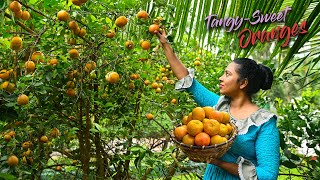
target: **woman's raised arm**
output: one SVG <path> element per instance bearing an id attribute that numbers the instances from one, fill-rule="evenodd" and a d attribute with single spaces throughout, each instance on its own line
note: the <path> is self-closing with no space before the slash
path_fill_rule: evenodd
<path id="1" fill-rule="evenodd" d="M 164 50 L 166 56 L 171 67 L 171 69 L 175 75 L 179 80 L 183 78 L 188 75 L 188 73 L 187 69 L 184 65 L 178 58 L 173 51 L 172 47 L 171 46 L 167 41 L 165 29 L 163 28 L 162 32 L 156 32 L 157 37 L 158 35 L 159 40 L 161 43 Z"/>

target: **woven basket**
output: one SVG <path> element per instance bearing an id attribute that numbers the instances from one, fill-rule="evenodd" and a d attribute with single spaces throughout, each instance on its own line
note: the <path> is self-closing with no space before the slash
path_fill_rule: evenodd
<path id="1" fill-rule="evenodd" d="M 183 144 L 183 143 L 177 140 L 172 136 L 173 141 L 174 141 L 179 148 L 188 156 L 190 160 L 197 162 L 208 162 L 214 159 L 220 158 L 222 156 L 229 150 L 235 139 L 237 135 L 237 128 L 234 124 L 230 122 L 230 123 L 233 128 L 233 132 L 231 132 L 231 136 L 228 140 L 228 141 L 221 144 L 217 144 L 209 146 L 195 146 Z"/>

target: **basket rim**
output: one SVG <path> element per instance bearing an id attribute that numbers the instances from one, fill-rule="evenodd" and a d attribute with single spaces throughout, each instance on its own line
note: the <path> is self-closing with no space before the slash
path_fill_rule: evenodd
<path id="1" fill-rule="evenodd" d="M 172 133 L 172 137 L 171 135 L 173 141 L 180 146 L 192 149 L 207 149 L 216 148 L 221 146 L 225 146 L 223 145 L 228 144 L 234 140 L 238 134 L 238 129 L 236 125 L 232 122 L 230 121 L 229 123 L 233 126 L 233 130 L 232 135 L 226 142 L 218 144 L 206 146 L 187 145 L 177 140 L 173 134 Z"/>

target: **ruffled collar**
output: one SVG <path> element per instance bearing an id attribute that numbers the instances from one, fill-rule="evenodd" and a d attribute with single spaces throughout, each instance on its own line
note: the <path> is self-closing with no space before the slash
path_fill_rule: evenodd
<path id="1" fill-rule="evenodd" d="M 262 125 L 273 117 L 276 117 L 276 115 L 267 110 L 260 108 L 255 112 L 253 113 L 247 118 L 245 119 L 238 120 L 231 116 L 231 121 L 237 126 L 239 135 L 246 134 L 248 131 L 249 127 L 253 125 L 258 126 Z M 229 113 L 230 115 L 230 98 L 229 98 L 225 96 L 221 96 L 218 102 L 214 107 L 216 110 L 221 111 L 225 111 Z"/>

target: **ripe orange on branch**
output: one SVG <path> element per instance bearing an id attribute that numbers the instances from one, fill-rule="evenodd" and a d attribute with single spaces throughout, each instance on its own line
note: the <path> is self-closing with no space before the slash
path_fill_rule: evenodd
<path id="1" fill-rule="evenodd" d="M 37 61 L 44 62 L 44 56 L 42 52 L 38 51 L 35 52 L 34 51 L 31 57 L 31 60 L 34 62 L 39 62 Z"/>
<path id="2" fill-rule="evenodd" d="M 8 157 L 7 162 L 9 166 L 13 167 L 18 165 L 19 163 L 19 161 L 17 157 L 18 156 L 12 155 Z"/>
<path id="3" fill-rule="evenodd" d="M 146 11 L 142 10 L 143 11 L 139 11 L 137 14 L 137 18 L 142 19 L 147 19 L 148 17 L 148 13 Z"/>
<path id="4" fill-rule="evenodd" d="M 146 118 L 149 120 L 151 120 L 155 117 L 150 113 L 148 113 L 147 115 L 146 113 Z"/>
<path id="5" fill-rule="evenodd" d="M 108 30 L 108 33 L 107 31 L 106 35 L 108 38 L 112 38 L 115 37 L 115 32 L 112 30 Z"/>
<path id="6" fill-rule="evenodd" d="M 18 105 L 24 105 L 28 104 L 29 100 L 28 96 L 24 95 L 26 94 L 22 94 L 18 96 L 17 101 Z"/>
<path id="7" fill-rule="evenodd" d="M 119 74 L 116 72 L 109 72 L 106 76 L 106 81 L 112 84 L 114 84 L 118 82 L 119 82 L 120 78 Z"/>
<path id="8" fill-rule="evenodd" d="M 6 80 L 9 79 L 10 76 L 9 71 L 8 71 L 4 69 L 5 70 L 1 70 L 0 73 L 0 77 L 2 80 Z"/>
<path id="9" fill-rule="evenodd" d="M 27 72 L 34 72 L 35 70 L 35 63 L 32 61 L 26 61 L 25 64 L 25 68 Z"/>
<path id="10" fill-rule="evenodd" d="M 115 22 L 116 26 L 121 28 L 125 26 L 128 22 L 128 20 L 125 16 L 121 16 L 119 17 L 115 20 Z"/>
<path id="11" fill-rule="evenodd" d="M 21 38 L 16 36 L 17 37 L 13 37 L 10 43 L 10 48 L 14 50 L 20 50 L 22 47 L 22 39 Z"/>
<path id="12" fill-rule="evenodd" d="M 142 42 L 141 41 L 140 47 L 141 45 L 142 49 L 146 50 L 150 49 L 151 45 L 149 41 L 147 40 Z"/>
<path id="13" fill-rule="evenodd" d="M 23 11 L 20 18 L 23 20 L 29 20 L 30 18 L 30 13 L 27 11 Z"/>
<path id="14" fill-rule="evenodd" d="M 67 11 L 63 10 L 59 11 L 57 14 L 58 20 L 63 21 L 67 21 L 69 18 L 69 13 Z"/>
<path id="15" fill-rule="evenodd" d="M 69 51 L 69 55 L 71 59 L 74 59 L 79 57 L 79 53 L 76 49 L 72 49 Z"/>
<path id="16" fill-rule="evenodd" d="M 157 24 L 153 24 L 149 26 L 149 32 L 153 34 L 157 33 L 155 32 L 157 31 L 161 30 L 160 29 L 159 25 Z"/>
<path id="17" fill-rule="evenodd" d="M 76 21 L 72 20 L 74 21 L 70 21 L 68 25 L 68 26 L 71 30 L 75 30 L 75 29 L 79 28 L 79 27 Z"/>
<path id="18" fill-rule="evenodd" d="M 15 1 L 14 1 L 10 3 L 9 8 L 11 11 L 16 13 L 20 11 L 22 6 L 19 2 Z"/>

